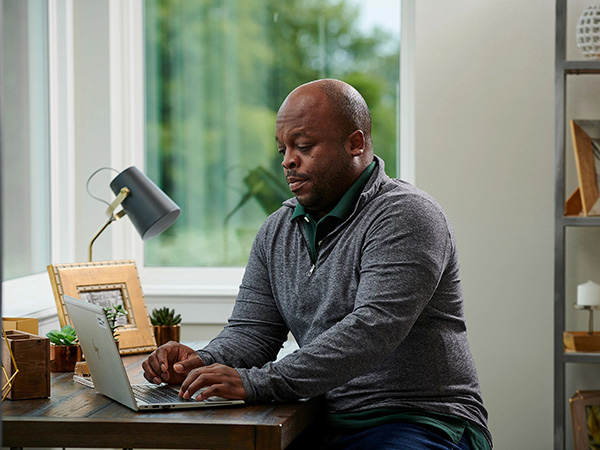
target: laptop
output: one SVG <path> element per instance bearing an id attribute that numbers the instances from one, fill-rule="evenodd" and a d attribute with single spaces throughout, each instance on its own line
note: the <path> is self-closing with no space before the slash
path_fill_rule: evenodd
<path id="1" fill-rule="evenodd" d="M 244 400 L 232 400 L 219 397 L 212 397 L 203 401 L 180 399 L 178 393 L 179 389 L 166 385 L 156 385 L 148 383 L 140 384 L 131 384 L 129 380 L 120 355 L 102 307 L 64 295 L 64 301 L 86 359 L 95 389 L 102 394 L 136 411 L 145 410 L 215 407 L 244 404 Z"/>

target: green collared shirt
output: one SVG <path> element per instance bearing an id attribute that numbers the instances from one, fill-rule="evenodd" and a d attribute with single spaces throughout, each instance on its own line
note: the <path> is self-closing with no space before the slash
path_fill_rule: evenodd
<path id="1" fill-rule="evenodd" d="M 340 223 L 347 219 L 353 211 L 358 199 L 375 168 L 377 162 L 373 161 L 363 172 L 342 197 L 333 210 L 323 217 L 317 222 L 306 210 L 299 202 L 295 208 L 291 221 L 293 221 L 302 216 L 309 244 L 311 260 L 314 264 L 316 262 L 318 250 L 322 240 L 328 234 Z"/>

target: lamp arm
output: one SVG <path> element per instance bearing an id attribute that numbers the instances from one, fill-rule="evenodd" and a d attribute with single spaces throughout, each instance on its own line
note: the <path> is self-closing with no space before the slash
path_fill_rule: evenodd
<path id="1" fill-rule="evenodd" d="M 107 221 L 96 233 L 91 240 L 89 246 L 88 250 L 88 254 L 89 262 L 93 262 L 92 255 L 92 248 L 93 244 L 95 241 L 99 236 L 110 224 L 111 223 L 116 220 L 112 215 L 111 215 Z"/>
<path id="2" fill-rule="evenodd" d="M 125 199 L 130 193 L 130 191 L 127 187 L 123 187 L 113 202 L 109 206 L 106 211 L 106 213 L 109 217 L 107 221 L 97 232 L 93 237 L 90 242 L 88 250 L 88 254 L 89 262 L 92 262 L 92 247 L 94 242 L 105 229 L 114 221 L 118 220 L 126 214 L 124 210 L 119 211 L 118 213 L 114 213 L 114 211 Z"/>

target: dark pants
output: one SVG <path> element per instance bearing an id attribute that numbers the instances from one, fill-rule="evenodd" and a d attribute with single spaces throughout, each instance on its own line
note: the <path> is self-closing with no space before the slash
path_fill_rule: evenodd
<path id="1" fill-rule="evenodd" d="M 301 437 L 298 442 L 294 441 L 290 449 L 351 450 L 472 450 L 465 437 L 457 444 L 452 443 L 442 432 L 430 427 L 406 423 L 391 423 L 366 429 L 356 430 L 343 430 L 327 431 L 318 433 L 310 432 Z M 319 434 L 320 438 L 316 439 Z"/>

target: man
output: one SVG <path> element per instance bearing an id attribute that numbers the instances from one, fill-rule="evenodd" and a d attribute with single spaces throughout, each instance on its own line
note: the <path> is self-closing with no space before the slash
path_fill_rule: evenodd
<path id="1" fill-rule="evenodd" d="M 201 400 L 214 395 L 255 403 L 280 402 L 324 395 L 329 425 L 323 448 L 419 449 L 424 448 L 489 449 L 491 441 L 473 359 L 467 342 L 455 239 L 445 214 L 431 197 L 406 183 L 385 176 L 383 160 L 373 155 L 370 114 L 365 101 L 355 89 L 339 80 L 320 80 L 297 87 L 284 101 L 276 118 L 276 140 L 288 184 L 295 195 L 265 221 L 256 237 L 229 325 L 200 352 L 173 342 L 156 350 L 143 365 L 145 376 L 151 382 L 182 383 L 180 393 L 186 399 L 202 387 L 209 387 L 196 398 Z M 301 349 L 273 363 L 289 331 L 293 334 Z"/>

